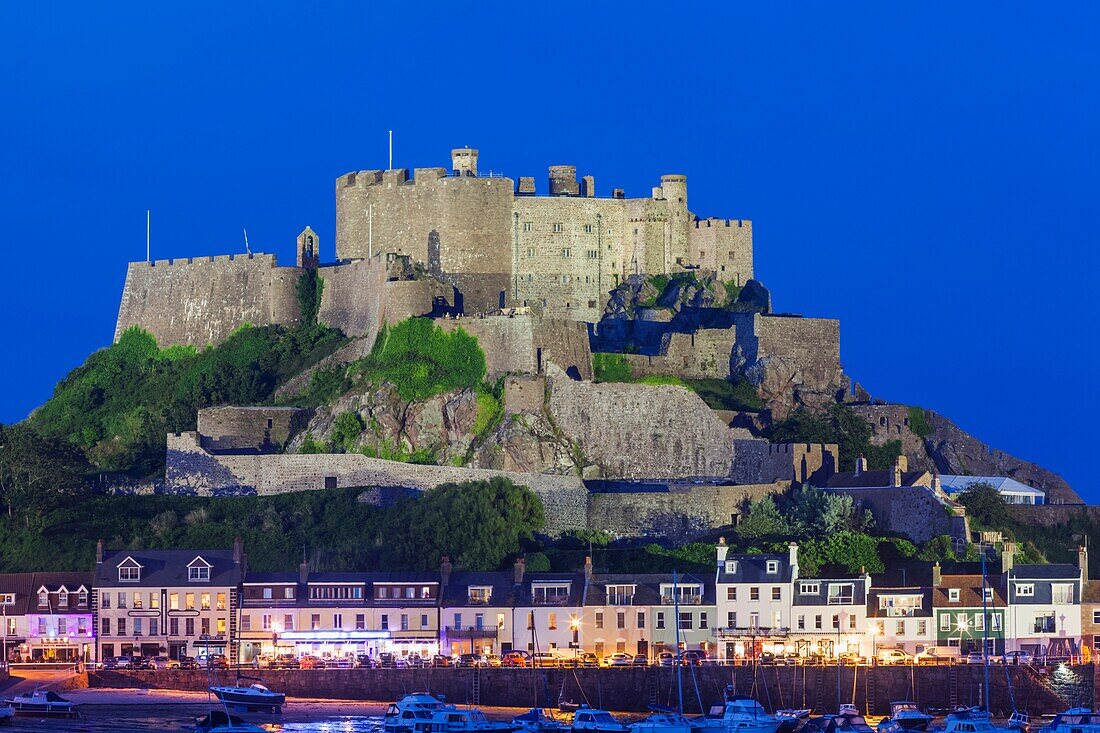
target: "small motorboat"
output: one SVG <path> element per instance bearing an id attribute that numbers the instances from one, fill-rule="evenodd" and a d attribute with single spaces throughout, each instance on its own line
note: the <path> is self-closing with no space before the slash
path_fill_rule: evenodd
<path id="1" fill-rule="evenodd" d="M 803 730 L 807 733 L 875 733 L 853 704 L 842 704 L 838 713 L 834 714 L 826 714 L 811 718 L 807 721 Z"/>
<path id="2" fill-rule="evenodd" d="M 249 711 L 267 710 L 273 713 L 281 712 L 281 708 L 285 703 L 285 694 L 273 692 L 265 686 L 259 683 L 255 683 L 247 687 L 238 685 L 234 686 L 216 686 L 208 688 L 218 699 L 228 706 Z"/>
<path id="3" fill-rule="evenodd" d="M 927 730 L 933 719 L 932 717 L 921 711 L 915 703 L 910 701 L 895 701 L 890 703 L 891 712 L 890 716 L 879 724 L 879 733 L 885 733 L 881 728 L 890 722 L 895 722 L 902 730 L 923 732 Z"/>
<path id="4" fill-rule="evenodd" d="M 452 705 L 446 705 L 441 708 L 433 711 L 429 721 L 417 721 L 414 725 L 414 731 L 428 733 L 511 733 L 519 729 L 519 725 L 514 723 L 496 722 L 489 721 L 481 710 L 474 708 L 458 708 Z"/>
<path id="5" fill-rule="evenodd" d="M 693 733 L 693 722 L 675 710 L 670 708 L 659 706 L 650 706 L 651 714 L 639 721 L 630 724 L 629 729 L 634 733 Z"/>
<path id="6" fill-rule="evenodd" d="M 1028 711 L 1020 711 L 1014 710 L 1011 714 L 1007 722 L 1008 727 L 1022 733 L 1028 733 L 1030 730 L 1030 717 Z"/>
<path id="7" fill-rule="evenodd" d="M 580 705 L 575 712 L 571 729 L 576 733 L 583 731 L 587 733 L 627 733 L 628 729 L 623 725 L 608 711 L 591 708 L 586 705 Z"/>
<path id="8" fill-rule="evenodd" d="M 767 733 L 779 733 L 781 728 L 798 722 L 791 719 L 768 714 L 757 700 L 746 696 L 732 696 L 723 703 L 712 706 L 707 715 L 692 719 L 693 729 L 699 733 Z"/>
<path id="9" fill-rule="evenodd" d="M 775 711 L 775 716 L 783 721 L 776 733 L 794 733 L 810 715 L 811 709 L 780 709 Z"/>
<path id="10" fill-rule="evenodd" d="M 957 709 L 946 716 L 943 733 L 1016 733 L 1015 729 L 997 726 L 992 723 L 988 712 L 984 708 L 976 707 Z"/>
<path id="11" fill-rule="evenodd" d="M 197 719 L 193 725 L 183 728 L 194 733 L 267 733 L 264 729 L 224 710 L 211 710 L 209 714 Z"/>
<path id="12" fill-rule="evenodd" d="M 1087 707 L 1074 707 L 1055 716 L 1051 723 L 1041 728 L 1039 733 L 1068 733 L 1080 731 L 1080 733 L 1100 733 L 1100 714 Z"/>
<path id="13" fill-rule="evenodd" d="M 26 714 L 43 715 L 49 717 L 75 717 L 77 705 L 51 691 L 40 688 L 30 693 L 15 696 L 4 701 L 6 705 L 11 706 L 16 714 Z"/>
<path id="14" fill-rule="evenodd" d="M 414 728 L 418 722 L 422 723 L 431 721 L 433 713 L 446 707 L 445 701 L 427 692 L 417 692 L 405 695 L 395 703 L 390 705 L 384 714 L 383 725 L 383 733 L 413 733 Z"/>
<path id="15" fill-rule="evenodd" d="M 570 727 L 563 722 L 555 719 L 542 708 L 531 708 L 528 712 L 514 717 L 512 723 L 518 725 L 518 730 L 524 733 L 565 733 Z"/>
<path id="16" fill-rule="evenodd" d="M 561 712 L 575 713 L 581 706 L 581 704 L 568 700 L 558 699 L 557 709 Z"/>

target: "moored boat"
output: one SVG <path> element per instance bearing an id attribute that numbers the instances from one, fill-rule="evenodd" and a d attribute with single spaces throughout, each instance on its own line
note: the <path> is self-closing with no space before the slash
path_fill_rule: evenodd
<path id="1" fill-rule="evenodd" d="M 793 733 L 800 728 L 811 713 L 811 709 L 780 709 L 775 712 L 776 717 L 781 719 L 782 723 L 776 733 Z"/>
<path id="2" fill-rule="evenodd" d="M 531 708 L 528 712 L 514 717 L 512 723 L 518 725 L 518 730 L 527 733 L 563 733 L 570 728 L 565 723 L 549 716 L 543 708 Z"/>
<path id="3" fill-rule="evenodd" d="M 431 720 L 433 712 L 443 709 L 446 705 L 442 699 L 426 692 L 418 692 L 405 695 L 397 701 L 389 706 L 384 715 L 383 724 L 383 733 L 412 733 L 417 722 L 427 722 Z"/>
<path id="4" fill-rule="evenodd" d="M 495 722 L 489 721 L 481 710 L 474 708 L 459 708 L 452 705 L 445 705 L 440 708 L 432 711 L 428 720 L 418 719 L 413 726 L 413 730 L 417 733 L 511 733 L 519 729 L 519 725 L 515 723 Z"/>
<path id="5" fill-rule="evenodd" d="M 891 713 L 888 719 L 882 721 L 881 727 L 891 721 L 897 723 L 902 730 L 923 732 L 927 730 L 933 718 L 920 710 L 914 701 L 895 701 L 890 703 Z"/>
<path id="6" fill-rule="evenodd" d="M 49 717 L 72 717 L 76 715 L 76 704 L 62 697 L 51 691 L 40 688 L 28 693 L 14 696 L 3 701 L 8 705 L 12 707 L 15 713 L 43 715 Z"/>
<path id="7" fill-rule="evenodd" d="M 1100 714 L 1087 707 L 1076 707 L 1055 715 L 1051 723 L 1041 728 L 1039 733 L 1100 733 Z"/>
<path id="8" fill-rule="evenodd" d="M 628 729 L 623 725 L 608 711 L 591 708 L 586 705 L 580 705 L 574 714 L 571 730 L 577 733 L 583 732 L 588 733 L 625 733 Z"/>
<path id="9" fill-rule="evenodd" d="M 258 682 L 247 687 L 238 685 L 234 686 L 216 686 L 208 688 L 214 695 L 226 705 L 249 710 L 269 710 L 274 713 L 281 711 L 281 707 L 285 704 L 285 694 L 274 692 Z"/>
<path id="10" fill-rule="evenodd" d="M 968 708 L 959 708 L 946 716 L 944 728 L 940 729 L 944 733 L 1015 733 L 1015 729 L 993 725 L 987 711 L 979 706 Z"/>
<path id="11" fill-rule="evenodd" d="M 692 719 L 693 729 L 698 732 L 723 733 L 727 731 L 741 733 L 777 733 L 785 725 L 789 725 L 790 719 L 768 714 L 756 699 L 744 696 L 733 696 L 723 703 L 712 706 L 710 712 L 705 716 Z"/>
<path id="12" fill-rule="evenodd" d="M 690 733 L 693 729 L 692 721 L 673 709 L 657 706 L 650 706 L 651 713 L 645 718 L 629 725 L 629 729 L 634 733 Z"/>

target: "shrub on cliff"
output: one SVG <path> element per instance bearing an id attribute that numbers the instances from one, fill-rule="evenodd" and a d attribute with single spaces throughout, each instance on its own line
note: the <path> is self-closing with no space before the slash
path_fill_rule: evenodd
<path id="1" fill-rule="evenodd" d="M 357 365 L 358 370 L 372 380 L 385 380 L 395 385 L 402 398 L 409 401 L 422 400 L 440 393 L 479 387 L 487 373 L 485 357 L 475 338 L 459 328 L 447 333 L 428 318 L 411 318 L 382 331 L 371 354 Z"/>
<path id="2" fill-rule="evenodd" d="M 241 327 L 222 343 L 199 352 L 189 346 L 159 349 L 152 335 L 135 327 L 124 332 L 118 343 L 95 353 L 56 386 L 53 396 L 28 421 L 27 425 L 47 438 L 56 438 L 77 446 L 96 469 L 140 476 L 154 475 L 163 469 L 165 433 L 195 429 L 197 409 L 217 404 L 262 404 L 270 401 L 277 384 L 336 349 L 344 340 L 339 332 L 319 326 L 289 330 L 279 327 Z"/>
<path id="3" fill-rule="evenodd" d="M 867 458 L 869 470 L 887 469 L 895 457 L 901 454 L 901 442 L 896 440 L 885 442 L 881 447 L 871 443 L 872 428 L 870 424 L 844 404 L 833 404 L 820 410 L 801 407 L 792 412 L 782 421 L 773 426 L 770 437 L 771 441 L 777 443 L 834 443 L 838 445 L 841 471 L 854 471 L 856 457 L 862 455 Z"/>
<path id="4" fill-rule="evenodd" d="M 616 353 L 607 353 L 599 352 L 593 354 L 593 368 L 595 380 L 599 382 L 630 382 L 633 378 L 631 367 L 624 355 Z"/>

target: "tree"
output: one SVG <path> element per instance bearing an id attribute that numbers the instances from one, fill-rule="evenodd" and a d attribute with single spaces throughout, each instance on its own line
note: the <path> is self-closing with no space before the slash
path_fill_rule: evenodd
<path id="1" fill-rule="evenodd" d="M 1002 495 L 989 482 L 974 482 L 958 495 L 957 499 L 966 509 L 969 516 L 984 528 L 1003 530 L 1011 525 L 1012 519 L 1009 508 Z"/>
<path id="2" fill-rule="evenodd" d="M 495 477 L 486 481 L 476 481 L 459 484 L 443 484 L 417 498 L 408 500 L 394 507 L 387 518 L 382 550 L 383 566 L 425 570 L 437 568 L 442 555 L 449 555 L 458 567 L 473 570 L 491 570 L 499 568 L 505 559 L 519 553 L 522 541 L 532 540 L 534 531 L 544 527 L 545 519 L 541 501 L 529 488 L 516 485 L 504 477 Z"/>
<path id="3" fill-rule="evenodd" d="M 773 427 L 771 437 L 772 442 L 787 443 L 834 443 L 838 445 L 841 470 L 854 470 L 855 460 L 861 454 L 867 457 L 869 469 L 887 469 L 893 459 L 901 453 L 901 441 L 888 441 L 882 446 L 873 445 L 870 440 L 872 432 L 870 424 L 846 405 L 837 403 L 820 410 L 802 407 L 792 412 L 782 421 Z"/>
<path id="4" fill-rule="evenodd" d="M 789 524 L 779 511 L 774 500 L 771 496 L 766 496 L 761 499 L 752 502 L 746 515 L 737 526 L 737 530 L 740 537 L 746 539 L 757 539 L 770 536 L 787 535 L 790 531 Z"/>
<path id="5" fill-rule="evenodd" d="M 84 477 L 89 467 L 79 449 L 63 440 L 43 436 L 24 424 L 0 427 L 0 497 L 10 518 L 22 518 L 25 525 L 29 527 L 33 521 L 57 505 L 63 497 L 83 493 L 86 488 Z"/>

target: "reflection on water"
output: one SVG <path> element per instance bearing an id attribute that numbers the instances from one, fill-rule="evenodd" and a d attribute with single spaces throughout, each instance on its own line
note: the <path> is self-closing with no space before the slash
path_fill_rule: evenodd
<path id="1" fill-rule="evenodd" d="M 143 733 L 192 730 L 187 724 L 195 719 L 168 714 L 163 717 L 139 716 L 113 720 L 108 717 L 93 717 L 74 720 L 68 719 L 48 719 L 20 718 L 13 722 L 12 727 L 22 733 L 135 733 Z M 313 722 L 269 722 L 257 717 L 251 718 L 252 722 L 272 733 L 380 733 L 382 729 L 382 716 L 328 716 Z"/>
<path id="2" fill-rule="evenodd" d="M 382 718 L 375 716 L 347 716 L 349 717 L 331 718 L 318 722 L 297 722 L 289 723 L 261 724 L 264 728 L 273 732 L 286 733 L 376 733 L 382 729 Z"/>

